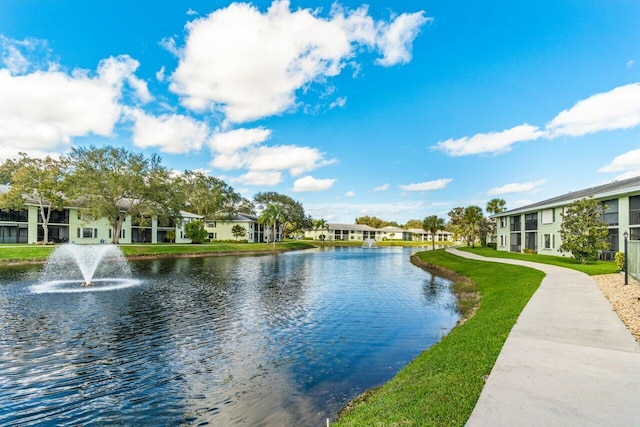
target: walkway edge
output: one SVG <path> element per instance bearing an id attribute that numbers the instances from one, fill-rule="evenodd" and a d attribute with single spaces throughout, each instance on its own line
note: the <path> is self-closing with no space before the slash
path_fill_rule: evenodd
<path id="1" fill-rule="evenodd" d="M 467 426 L 548 426 L 552 425 L 617 426 L 640 425 L 640 412 L 636 409 L 640 398 L 640 346 L 615 313 L 593 279 L 585 274 L 571 269 L 519 260 L 488 258 L 450 248 L 447 252 L 470 259 L 525 266 L 543 271 L 546 275 L 541 284 L 521 314 L 507 338 L 471 416 L 467 422 Z"/>

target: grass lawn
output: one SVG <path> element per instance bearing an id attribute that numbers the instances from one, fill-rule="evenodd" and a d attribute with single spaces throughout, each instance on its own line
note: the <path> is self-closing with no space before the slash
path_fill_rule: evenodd
<path id="1" fill-rule="evenodd" d="M 443 340 L 424 352 L 387 383 L 374 391 L 333 425 L 339 426 L 425 426 L 463 426 L 468 419 L 479 397 L 486 377 L 492 369 L 504 343 L 517 318 L 543 279 L 544 273 L 524 267 L 469 260 L 438 250 L 418 253 L 418 257 L 423 261 L 441 266 L 454 271 L 476 282 L 481 298 L 476 314 L 465 323 L 453 329 Z"/>
<path id="2" fill-rule="evenodd" d="M 504 251 L 498 251 L 491 248 L 483 247 L 461 247 L 460 250 L 474 253 L 486 257 L 516 259 L 559 266 L 569 268 L 583 272 L 589 275 L 594 275 L 609 274 L 618 272 L 615 262 L 611 261 L 594 261 L 583 264 L 571 257 L 564 257 L 536 254 L 530 254 L 516 253 Z"/>
<path id="3" fill-rule="evenodd" d="M 199 255 L 229 253 L 249 253 L 262 252 L 267 253 L 275 251 L 308 249 L 315 247 L 311 243 L 300 241 L 279 242 L 275 245 L 263 243 L 227 243 L 183 244 L 123 244 L 119 246 L 125 256 L 131 257 L 148 256 L 159 256 L 186 255 L 190 254 Z M 0 262 L 44 261 L 57 246 L 26 245 L 0 245 Z"/>
<path id="4" fill-rule="evenodd" d="M 51 254 L 56 246 L 29 245 L 2 244 L 4 245 L 0 245 L 0 262 L 5 261 L 19 261 L 42 260 L 46 259 Z"/>

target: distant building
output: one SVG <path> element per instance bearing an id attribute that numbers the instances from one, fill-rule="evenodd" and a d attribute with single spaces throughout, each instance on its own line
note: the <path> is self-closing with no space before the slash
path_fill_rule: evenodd
<path id="1" fill-rule="evenodd" d="M 431 235 L 424 230 L 412 229 L 407 230 L 398 227 L 388 226 L 381 229 L 374 228 L 367 225 L 353 224 L 327 223 L 328 229 L 318 230 L 313 229 L 305 231 L 305 237 L 315 240 L 321 240 L 321 235 L 325 236 L 324 240 L 331 241 L 364 241 L 368 239 L 373 239 L 377 241 L 389 240 L 408 241 L 431 241 Z M 452 233 L 444 231 L 439 231 L 436 235 L 436 241 L 453 241 Z"/>
<path id="2" fill-rule="evenodd" d="M 238 213 L 229 218 L 211 219 L 205 220 L 205 229 L 209 234 L 210 241 L 224 241 L 237 240 L 233 234 L 232 230 L 235 225 L 239 225 L 245 229 L 245 236 L 236 238 L 238 240 L 245 240 L 250 243 L 265 242 L 272 242 L 271 234 L 273 234 L 273 230 L 259 223 L 257 216 L 243 213 Z M 276 241 L 281 241 L 280 230 L 276 226 Z"/>

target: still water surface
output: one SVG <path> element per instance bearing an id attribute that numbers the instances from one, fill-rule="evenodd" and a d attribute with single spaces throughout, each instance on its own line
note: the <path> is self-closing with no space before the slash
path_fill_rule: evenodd
<path id="1" fill-rule="evenodd" d="M 0 425 L 204 425 L 323 426 L 346 402 L 369 388 L 386 381 L 454 326 L 458 318 L 449 282 L 409 264 L 410 248 L 330 248 L 265 256 L 191 258 L 130 262 L 134 277 L 142 280 L 138 286 L 103 292 L 33 294 L 29 289 L 38 279 L 34 268 L 0 269 Z"/>

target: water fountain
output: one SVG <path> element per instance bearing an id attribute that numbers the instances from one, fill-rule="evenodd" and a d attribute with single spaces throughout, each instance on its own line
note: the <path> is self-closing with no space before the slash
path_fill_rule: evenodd
<path id="1" fill-rule="evenodd" d="M 65 244 L 57 248 L 49 258 L 43 270 L 40 283 L 31 287 L 31 291 L 35 293 L 62 292 L 101 291 L 123 288 L 136 285 L 141 282 L 130 278 L 131 272 L 128 264 L 120 248 L 115 245 L 85 245 Z"/>
<path id="2" fill-rule="evenodd" d="M 376 241 L 375 239 L 368 238 L 370 239 L 365 239 L 362 246 L 364 248 L 377 248 Z"/>

